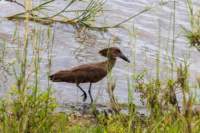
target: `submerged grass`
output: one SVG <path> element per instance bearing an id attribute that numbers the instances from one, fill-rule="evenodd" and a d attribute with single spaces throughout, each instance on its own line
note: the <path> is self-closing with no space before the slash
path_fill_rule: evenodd
<path id="1" fill-rule="evenodd" d="M 16 81 L 11 87 L 8 95 L 0 99 L 0 132 L 5 133 L 65 133 L 115 133 L 133 133 L 131 132 L 139 133 L 143 132 L 152 133 L 198 133 L 200 130 L 200 117 L 199 112 L 194 112 L 193 108 L 196 98 L 191 92 L 191 87 L 189 81 L 189 74 L 187 62 L 175 68 L 174 50 L 175 40 L 175 0 L 174 3 L 173 34 L 172 57 L 172 70 L 176 70 L 177 74 L 168 79 L 161 80 L 160 77 L 160 48 L 161 42 L 160 38 L 161 30 L 159 26 L 158 41 L 159 50 L 157 54 L 156 71 L 156 78 L 148 81 L 145 80 L 145 73 L 139 73 L 138 75 L 134 68 L 134 74 L 128 81 L 128 113 L 123 113 L 119 112 L 123 105 L 118 104 L 116 97 L 114 95 L 115 83 L 110 75 L 111 81 L 108 85 L 108 91 L 112 107 L 116 112 L 112 114 L 103 113 L 78 116 L 54 111 L 58 106 L 51 87 L 49 80 L 44 92 L 40 87 L 40 64 L 42 60 L 42 48 L 47 49 L 47 60 L 48 62 L 47 75 L 50 75 L 51 63 L 51 58 L 54 42 L 54 32 L 49 28 L 46 30 L 37 29 L 30 33 L 29 24 L 33 16 L 31 10 L 35 10 L 32 6 L 31 0 L 27 0 L 24 7 L 26 11 L 19 15 L 24 15 L 25 22 L 24 35 L 23 41 L 19 36 L 20 32 L 16 29 L 13 40 L 17 45 L 16 54 L 16 61 L 13 67 L 14 76 Z M 95 15 L 102 8 L 94 8 L 90 9 L 95 3 L 91 2 L 88 6 L 87 10 L 93 11 L 91 13 L 85 12 L 82 13 L 79 18 L 85 23 L 94 19 Z M 143 103 L 146 108 L 146 114 L 144 115 L 137 113 L 137 108 L 133 101 L 133 91 L 134 89 L 140 93 L 141 102 Z M 3 45 L 0 57 L 0 62 L 3 67 L 5 54 L 6 45 Z M 136 51 L 134 51 L 133 60 L 135 66 L 137 65 L 135 60 L 136 56 Z M 180 92 L 182 98 L 178 100 L 177 91 Z M 32 48 L 32 57 L 29 56 L 29 48 Z M 44 33 L 47 37 L 45 41 L 41 37 Z M 95 111 L 96 107 L 94 105 L 93 110 Z M 61 14 L 61 12 L 56 14 L 56 16 Z M 191 8 L 189 12 L 193 12 Z"/>

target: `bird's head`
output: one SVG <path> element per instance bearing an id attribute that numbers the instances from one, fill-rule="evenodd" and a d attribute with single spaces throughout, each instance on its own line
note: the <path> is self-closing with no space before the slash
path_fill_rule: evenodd
<path id="1" fill-rule="evenodd" d="M 120 57 L 118 58 L 120 58 L 126 61 L 126 62 L 130 62 L 128 58 L 123 54 L 119 48 L 115 47 L 109 47 L 111 48 L 106 48 L 99 51 L 100 54 L 105 57 L 113 59 L 112 58 Z"/>

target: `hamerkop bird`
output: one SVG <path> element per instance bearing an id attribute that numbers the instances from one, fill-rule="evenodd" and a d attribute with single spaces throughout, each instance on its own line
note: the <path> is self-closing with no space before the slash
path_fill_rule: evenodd
<path id="1" fill-rule="evenodd" d="M 126 56 L 124 56 L 124 55 L 119 48 L 115 47 L 109 47 L 111 48 L 107 48 L 100 51 L 99 52 L 101 55 L 108 58 L 108 60 L 97 63 L 91 64 L 86 64 L 75 67 L 69 70 L 63 70 L 59 71 L 54 74 L 50 75 L 50 80 L 52 80 L 54 82 L 62 82 L 75 83 L 78 88 L 83 92 L 82 97 L 83 95 L 83 100 L 84 102 L 87 98 L 87 95 L 85 91 L 80 87 L 80 83 L 90 83 L 88 92 L 91 100 L 91 104 L 93 101 L 93 99 L 91 93 L 91 89 L 92 83 L 95 83 L 103 79 L 111 70 L 115 64 L 116 60 L 116 57 L 119 57 L 128 62 L 130 62 Z"/>

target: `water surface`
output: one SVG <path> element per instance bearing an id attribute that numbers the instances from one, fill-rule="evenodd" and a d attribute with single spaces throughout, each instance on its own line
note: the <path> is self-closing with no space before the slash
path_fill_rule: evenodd
<path id="1" fill-rule="evenodd" d="M 106 11 L 97 18 L 96 25 L 113 25 L 139 12 L 147 7 L 154 7 L 153 9 L 145 13 L 122 25 L 125 28 L 110 29 L 105 33 L 87 30 L 80 32 L 73 28 L 73 26 L 57 23 L 52 26 L 51 29 L 54 33 L 54 43 L 51 73 L 55 72 L 62 69 L 68 69 L 74 66 L 81 64 L 101 61 L 106 59 L 98 55 L 98 51 L 109 46 L 118 46 L 133 63 L 128 64 L 119 58 L 113 70 L 113 76 L 116 81 L 116 85 L 115 94 L 120 102 L 127 102 L 128 93 L 128 79 L 131 80 L 131 75 L 148 70 L 147 79 L 151 79 L 155 75 L 156 61 L 158 54 L 160 55 L 161 77 L 170 77 L 170 63 L 173 34 L 172 35 L 173 23 L 173 14 L 174 2 L 169 2 L 163 6 L 159 6 L 159 0 L 110 0 L 105 3 L 104 8 Z M 196 76 L 200 73 L 198 57 L 200 56 L 200 53 L 193 48 L 189 48 L 187 41 L 183 36 L 181 26 L 188 28 L 190 28 L 187 9 L 185 0 L 180 0 L 176 2 L 175 21 L 175 61 L 177 66 L 186 59 L 190 64 L 191 80 L 194 81 Z M 20 32 L 19 36 L 23 39 L 23 34 L 24 26 L 23 22 L 7 21 L 4 17 L 23 11 L 23 9 L 14 4 L 0 0 L 0 15 L 1 19 L 0 24 L 0 28 L 1 48 L 5 40 L 8 53 L 4 64 L 12 62 L 15 58 L 14 50 L 17 46 L 12 40 L 16 26 Z M 55 91 L 54 93 L 60 103 L 81 102 L 81 92 L 75 85 L 67 83 L 51 83 Z M 97 98 L 97 103 L 108 103 L 108 96 L 106 91 L 107 85 L 107 78 L 103 78 L 105 79 L 93 85 L 93 96 Z M 40 76 L 40 83 L 42 88 L 46 90 L 47 82 L 47 51 L 42 51 L 42 58 Z M 14 83 L 12 76 L 8 76 L 8 79 L 2 77 L 1 83 L 2 87 L 1 94 L 4 94 L 8 87 Z M 66 2 L 61 0 L 57 0 L 52 4 L 55 11 L 61 9 L 65 6 Z M 30 29 L 39 29 L 43 32 L 49 27 L 38 24 L 30 23 Z M 139 94 L 133 91 L 135 102 L 140 105 Z M 72 9 L 82 8 L 86 5 L 80 2 L 73 6 Z M 200 2 L 198 0 L 194 0 L 195 9 L 200 6 Z M 85 84 L 81 86 L 87 90 L 90 84 Z M 32 55 L 30 48 L 29 56 L 31 59 Z M 41 40 L 45 39 L 48 37 L 42 36 Z M 40 2 L 35 0 L 34 5 Z M 68 15 L 73 16 L 73 13 Z M 43 48 L 45 49 L 45 42 Z M 134 63 L 134 57 L 135 59 L 135 66 Z"/>

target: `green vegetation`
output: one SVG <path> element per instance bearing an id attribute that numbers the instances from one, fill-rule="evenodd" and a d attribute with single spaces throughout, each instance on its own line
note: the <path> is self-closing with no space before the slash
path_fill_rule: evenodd
<path id="1" fill-rule="evenodd" d="M 194 47 L 199 51 L 200 51 L 200 12 L 199 8 L 197 11 L 194 11 L 193 7 L 193 3 L 192 0 L 187 0 L 188 11 L 189 17 L 191 28 L 192 29 L 188 29 L 183 27 L 184 31 L 185 31 L 185 35 L 188 40 L 190 45 Z"/>
<path id="2" fill-rule="evenodd" d="M 7 19 L 11 20 L 15 20 L 26 19 L 26 15 L 28 12 L 29 16 L 29 21 L 33 21 L 44 25 L 50 25 L 57 22 L 59 23 L 70 24 L 75 26 L 78 25 L 85 26 L 89 28 L 96 28 L 91 25 L 91 24 L 95 19 L 97 15 L 101 13 L 103 11 L 102 6 L 103 8 L 104 1 L 102 0 L 91 0 L 88 4 L 85 9 L 77 10 L 70 10 L 69 8 L 74 5 L 77 1 L 78 0 L 73 0 L 69 1 L 67 5 L 62 9 L 60 11 L 56 12 L 51 9 L 48 8 L 48 6 L 52 6 L 53 3 L 54 5 L 55 0 L 48 0 L 50 1 L 46 1 L 41 4 L 40 4 L 35 7 L 31 8 L 27 10 L 26 7 L 28 7 L 18 3 L 17 2 L 18 5 L 23 7 L 25 10 L 24 12 L 18 13 L 14 15 L 8 16 Z M 65 14 L 68 14 L 69 13 L 73 13 L 76 15 L 74 18 L 70 18 Z M 33 2 L 29 0 L 28 0 L 29 3 Z M 11 2 L 15 2 L 16 4 L 16 0 Z"/>
<path id="3" fill-rule="evenodd" d="M 198 98 L 192 93 L 192 89 L 198 85 L 191 85 L 189 81 L 189 67 L 186 62 L 176 67 L 174 60 L 175 31 L 175 18 L 176 4 L 174 1 L 173 18 L 173 32 L 172 59 L 170 59 L 172 76 L 163 80 L 160 79 L 160 50 L 157 55 L 156 70 L 156 79 L 152 78 L 147 82 L 145 78 L 146 72 L 142 73 L 137 73 L 134 69 L 134 74 L 128 79 L 128 104 L 119 104 L 114 94 L 115 84 L 111 79 L 108 84 L 108 92 L 110 100 L 114 113 L 110 114 L 106 113 L 96 113 L 96 105 L 91 106 L 91 110 L 88 114 L 79 116 L 54 111 L 59 106 L 53 94 L 53 90 L 49 80 L 44 92 L 40 87 L 40 64 L 43 60 L 42 55 L 42 49 L 45 49 L 47 53 L 46 57 L 48 61 L 46 75 L 50 75 L 52 53 L 54 46 L 54 32 L 50 27 L 52 23 L 57 22 L 83 26 L 90 29 L 104 29 L 118 27 L 134 17 L 152 9 L 148 8 L 113 26 L 97 27 L 91 25 L 97 14 L 103 11 L 103 5 L 104 1 L 91 0 L 85 10 L 81 10 L 71 11 L 66 9 L 77 1 L 72 0 L 64 9 L 51 16 L 40 16 L 43 10 L 47 10 L 48 5 L 55 0 L 47 1 L 33 8 L 31 0 L 26 0 L 24 5 L 20 5 L 26 10 L 24 12 L 7 17 L 11 20 L 24 19 L 23 40 L 20 35 L 21 33 L 17 26 L 12 40 L 16 45 L 14 51 L 16 60 L 8 63 L 4 61 L 9 52 L 6 46 L 7 44 L 5 40 L 0 49 L 0 66 L 3 72 L 12 76 L 16 81 L 11 85 L 6 95 L 0 99 L 0 132 L 5 133 L 133 133 L 191 133 L 198 133 L 200 130 L 200 116 L 198 110 L 194 108 Z M 200 31 L 198 15 L 193 14 L 192 0 L 188 0 L 188 7 L 190 15 L 191 30 L 185 29 L 186 38 L 188 39 L 191 46 L 195 46 L 199 51 L 200 37 Z M 141 93 L 141 101 L 146 107 L 146 115 L 139 114 L 137 106 L 133 103 L 133 91 L 134 89 Z M 48 25 L 48 29 L 42 30 L 36 27 L 34 31 L 30 31 L 29 26 L 30 21 Z M 76 18 L 70 19 L 63 15 L 64 12 L 79 12 Z M 178 90 L 182 96 L 182 100 L 180 102 L 176 94 Z M 127 113 L 121 113 L 120 110 L 125 107 L 127 108 Z M 134 50 L 133 55 L 133 65 L 136 65 Z M 160 28 L 159 30 L 159 51 L 160 49 Z M 29 52 L 33 54 L 29 58 Z M 40 37 L 45 35 L 45 39 Z M 131 37 L 135 39 L 137 36 Z M 174 71 L 177 74 L 174 76 Z"/>

